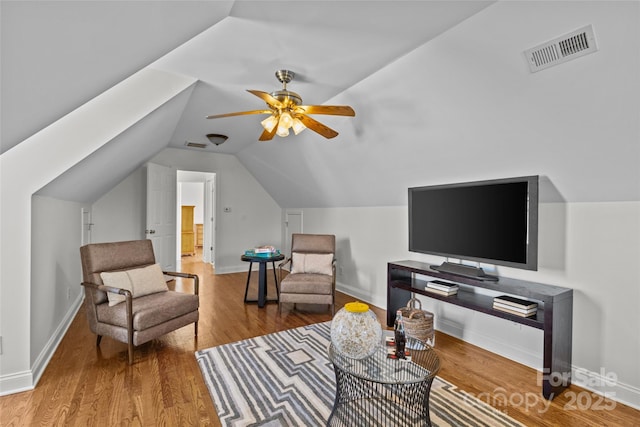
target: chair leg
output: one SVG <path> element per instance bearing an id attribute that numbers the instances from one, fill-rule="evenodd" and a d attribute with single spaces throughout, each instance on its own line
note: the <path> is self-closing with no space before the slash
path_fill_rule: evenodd
<path id="1" fill-rule="evenodd" d="M 128 345 L 128 364 L 131 365 L 133 364 L 133 345 L 134 344 L 130 343 Z"/>
<path id="2" fill-rule="evenodd" d="M 199 336 L 198 335 L 198 322 L 195 322 L 194 328 L 195 330 L 195 337 Z"/>
<path id="3" fill-rule="evenodd" d="M 99 346 L 101 342 L 102 337 L 101 335 L 97 335 L 96 346 Z"/>

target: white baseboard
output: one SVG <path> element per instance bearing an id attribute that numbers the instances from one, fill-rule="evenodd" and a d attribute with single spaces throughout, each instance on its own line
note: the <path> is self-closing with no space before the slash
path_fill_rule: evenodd
<path id="1" fill-rule="evenodd" d="M 570 400 L 568 409 L 578 409 L 585 407 L 604 410 L 610 405 L 591 393 L 606 397 L 612 400 L 640 410 L 640 388 L 629 385 L 618 381 L 615 373 L 608 372 L 603 368 L 598 372 L 589 371 L 573 365 L 571 383 L 588 391 L 580 392 L 572 392 L 576 396 L 568 396 Z M 475 332 L 463 331 L 459 325 L 446 322 L 438 323 L 438 330 L 445 333 L 517 362 L 523 364 L 539 371 L 539 377 L 541 378 L 542 355 L 534 354 L 524 349 L 499 340 L 494 337 Z"/>
<path id="2" fill-rule="evenodd" d="M 31 390 L 36 386 L 46 367 L 72 322 L 81 306 L 84 298 L 84 292 L 80 292 L 78 296 L 71 306 L 45 346 L 36 359 L 30 370 L 6 375 L 0 377 L 0 396 Z"/>
<path id="3" fill-rule="evenodd" d="M 336 282 L 336 290 L 353 297 L 359 301 L 365 302 L 372 305 L 382 309 L 386 310 L 386 299 L 372 297 L 370 294 L 366 294 L 362 292 L 362 290 L 342 283 Z"/>
<path id="4" fill-rule="evenodd" d="M 572 365 L 572 383 L 589 391 L 608 398 L 612 400 L 640 410 L 640 388 L 619 382 L 615 373 L 606 371 L 603 367 L 600 372 L 589 371 Z M 583 396 L 578 393 L 570 398 L 575 397 L 574 401 L 570 403 L 574 406 L 578 407 L 587 405 L 591 407 L 598 404 L 598 409 L 605 409 L 608 407 L 606 403 L 586 392 Z"/>
<path id="5" fill-rule="evenodd" d="M 442 332 L 477 346 L 534 369 L 540 370 L 543 364 L 542 353 L 538 354 L 533 353 L 528 349 L 519 347 L 490 335 L 468 330 L 462 329 L 460 324 L 440 320 L 436 318 L 436 328 Z"/>
<path id="6" fill-rule="evenodd" d="M 37 383 L 67 331 L 78 311 L 82 305 L 84 298 L 84 291 L 82 291 L 74 301 L 47 343 L 34 362 L 31 369 L 33 377 L 33 382 L 34 388 Z"/>
<path id="7" fill-rule="evenodd" d="M 17 393 L 34 389 L 32 371 L 23 371 L 5 375 L 0 377 L 0 396 Z"/>
<path id="8" fill-rule="evenodd" d="M 242 270 L 239 266 L 229 266 L 227 267 L 216 267 L 215 269 L 215 273 L 216 275 L 221 274 L 226 274 L 242 272 L 242 271 L 246 272 L 248 267 L 247 266 L 243 266 Z"/>

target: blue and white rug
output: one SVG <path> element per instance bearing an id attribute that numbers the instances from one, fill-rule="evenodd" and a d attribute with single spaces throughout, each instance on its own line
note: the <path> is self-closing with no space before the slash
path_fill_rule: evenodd
<path id="1" fill-rule="evenodd" d="M 335 396 L 335 375 L 327 354 L 330 341 L 330 321 L 284 331 L 207 349 L 196 352 L 196 357 L 215 406 L 222 425 L 231 427 L 250 426 L 324 426 L 329 417 Z M 430 401 L 431 421 L 434 426 L 523 426 L 521 424 L 483 402 L 457 390 L 455 386 L 436 377 L 432 386 Z"/>

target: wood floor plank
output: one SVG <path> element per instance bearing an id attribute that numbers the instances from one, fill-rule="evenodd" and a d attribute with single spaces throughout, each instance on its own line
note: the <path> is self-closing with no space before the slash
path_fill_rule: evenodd
<path id="1" fill-rule="evenodd" d="M 135 365 L 127 365 L 127 346 L 105 336 L 98 348 L 86 322 L 84 307 L 80 310 L 55 353 L 35 390 L 0 397 L 0 426 L 48 426 L 52 425 L 79 426 L 126 425 L 137 426 L 176 425 L 220 426 L 220 422 L 194 356 L 196 350 L 332 319 L 327 306 L 308 306 L 293 310 L 287 305 L 279 315 L 277 304 L 267 304 L 263 309 L 243 301 L 247 273 L 215 275 L 211 266 L 198 261 L 195 257 L 184 257 L 181 270 L 200 275 L 200 310 L 199 333 L 196 339 L 191 325 L 135 348 Z M 537 374 L 535 370 L 444 334 L 436 333 L 436 349 L 442 361 L 440 377 L 456 385 L 459 389 L 479 398 L 529 426 L 632 426 L 640 424 L 640 411 L 612 401 L 600 401 L 598 396 L 573 385 L 550 403 L 541 397 Z M 177 279 L 173 285 L 177 290 L 192 290 L 191 281 Z M 337 293 L 336 310 L 354 299 L 348 295 Z M 372 307 L 382 325 L 386 322 L 385 310 Z M 576 407 L 576 396 L 583 397 L 580 403 L 591 402 L 587 407 Z M 251 285 L 256 287 L 258 274 L 252 274 Z"/>

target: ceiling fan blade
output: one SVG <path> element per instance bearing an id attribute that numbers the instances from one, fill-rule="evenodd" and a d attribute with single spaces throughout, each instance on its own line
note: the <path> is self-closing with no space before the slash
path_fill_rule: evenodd
<path id="1" fill-rule="evenodd" d="M 334 137 L 338 135 L 338 132 L 315 120 L 309 117 L 304 114 L 300 114 L 295 116 L 308 128 L 325 137 L 329 139 Z"/>
<path id="2" fill-rule="evenodd" d="M 355 111 L 349 106 L 310 105 L 304 106 L 305 105 L 296 107 L 296 111 L 307 114 L 323 114 L 328 115 L 351 116 L 355 116 Z"/>
<path id="3" fill-rule="evenodd" d="M 210 115 L 205 118 L 209 119 L 213 119 L 227 117 L 243 115 L 260 114 L 271 114 L 274 112 L 271 110 L 254 110 L 250 111 L 236 112 L 216 115 Z"/>
<path id="4" fill-rule="evenodd" d="M 277 99 L 272 96 L 268 93 L 263 91 L 253 90 L 246 90 L 249 92 L 262 99 L 270 106 L 274 108 L 283 108 L 284 104 Z"/>
<path id="5" fill-rule="evenodd" d="M 271 130 L 273 131 L 269 131 L 265 129 L 259 138 L 259 141 L 268 141 L 272 139 L 276 133 L 277 129 L 277 126 L 276 126 Z"/>

